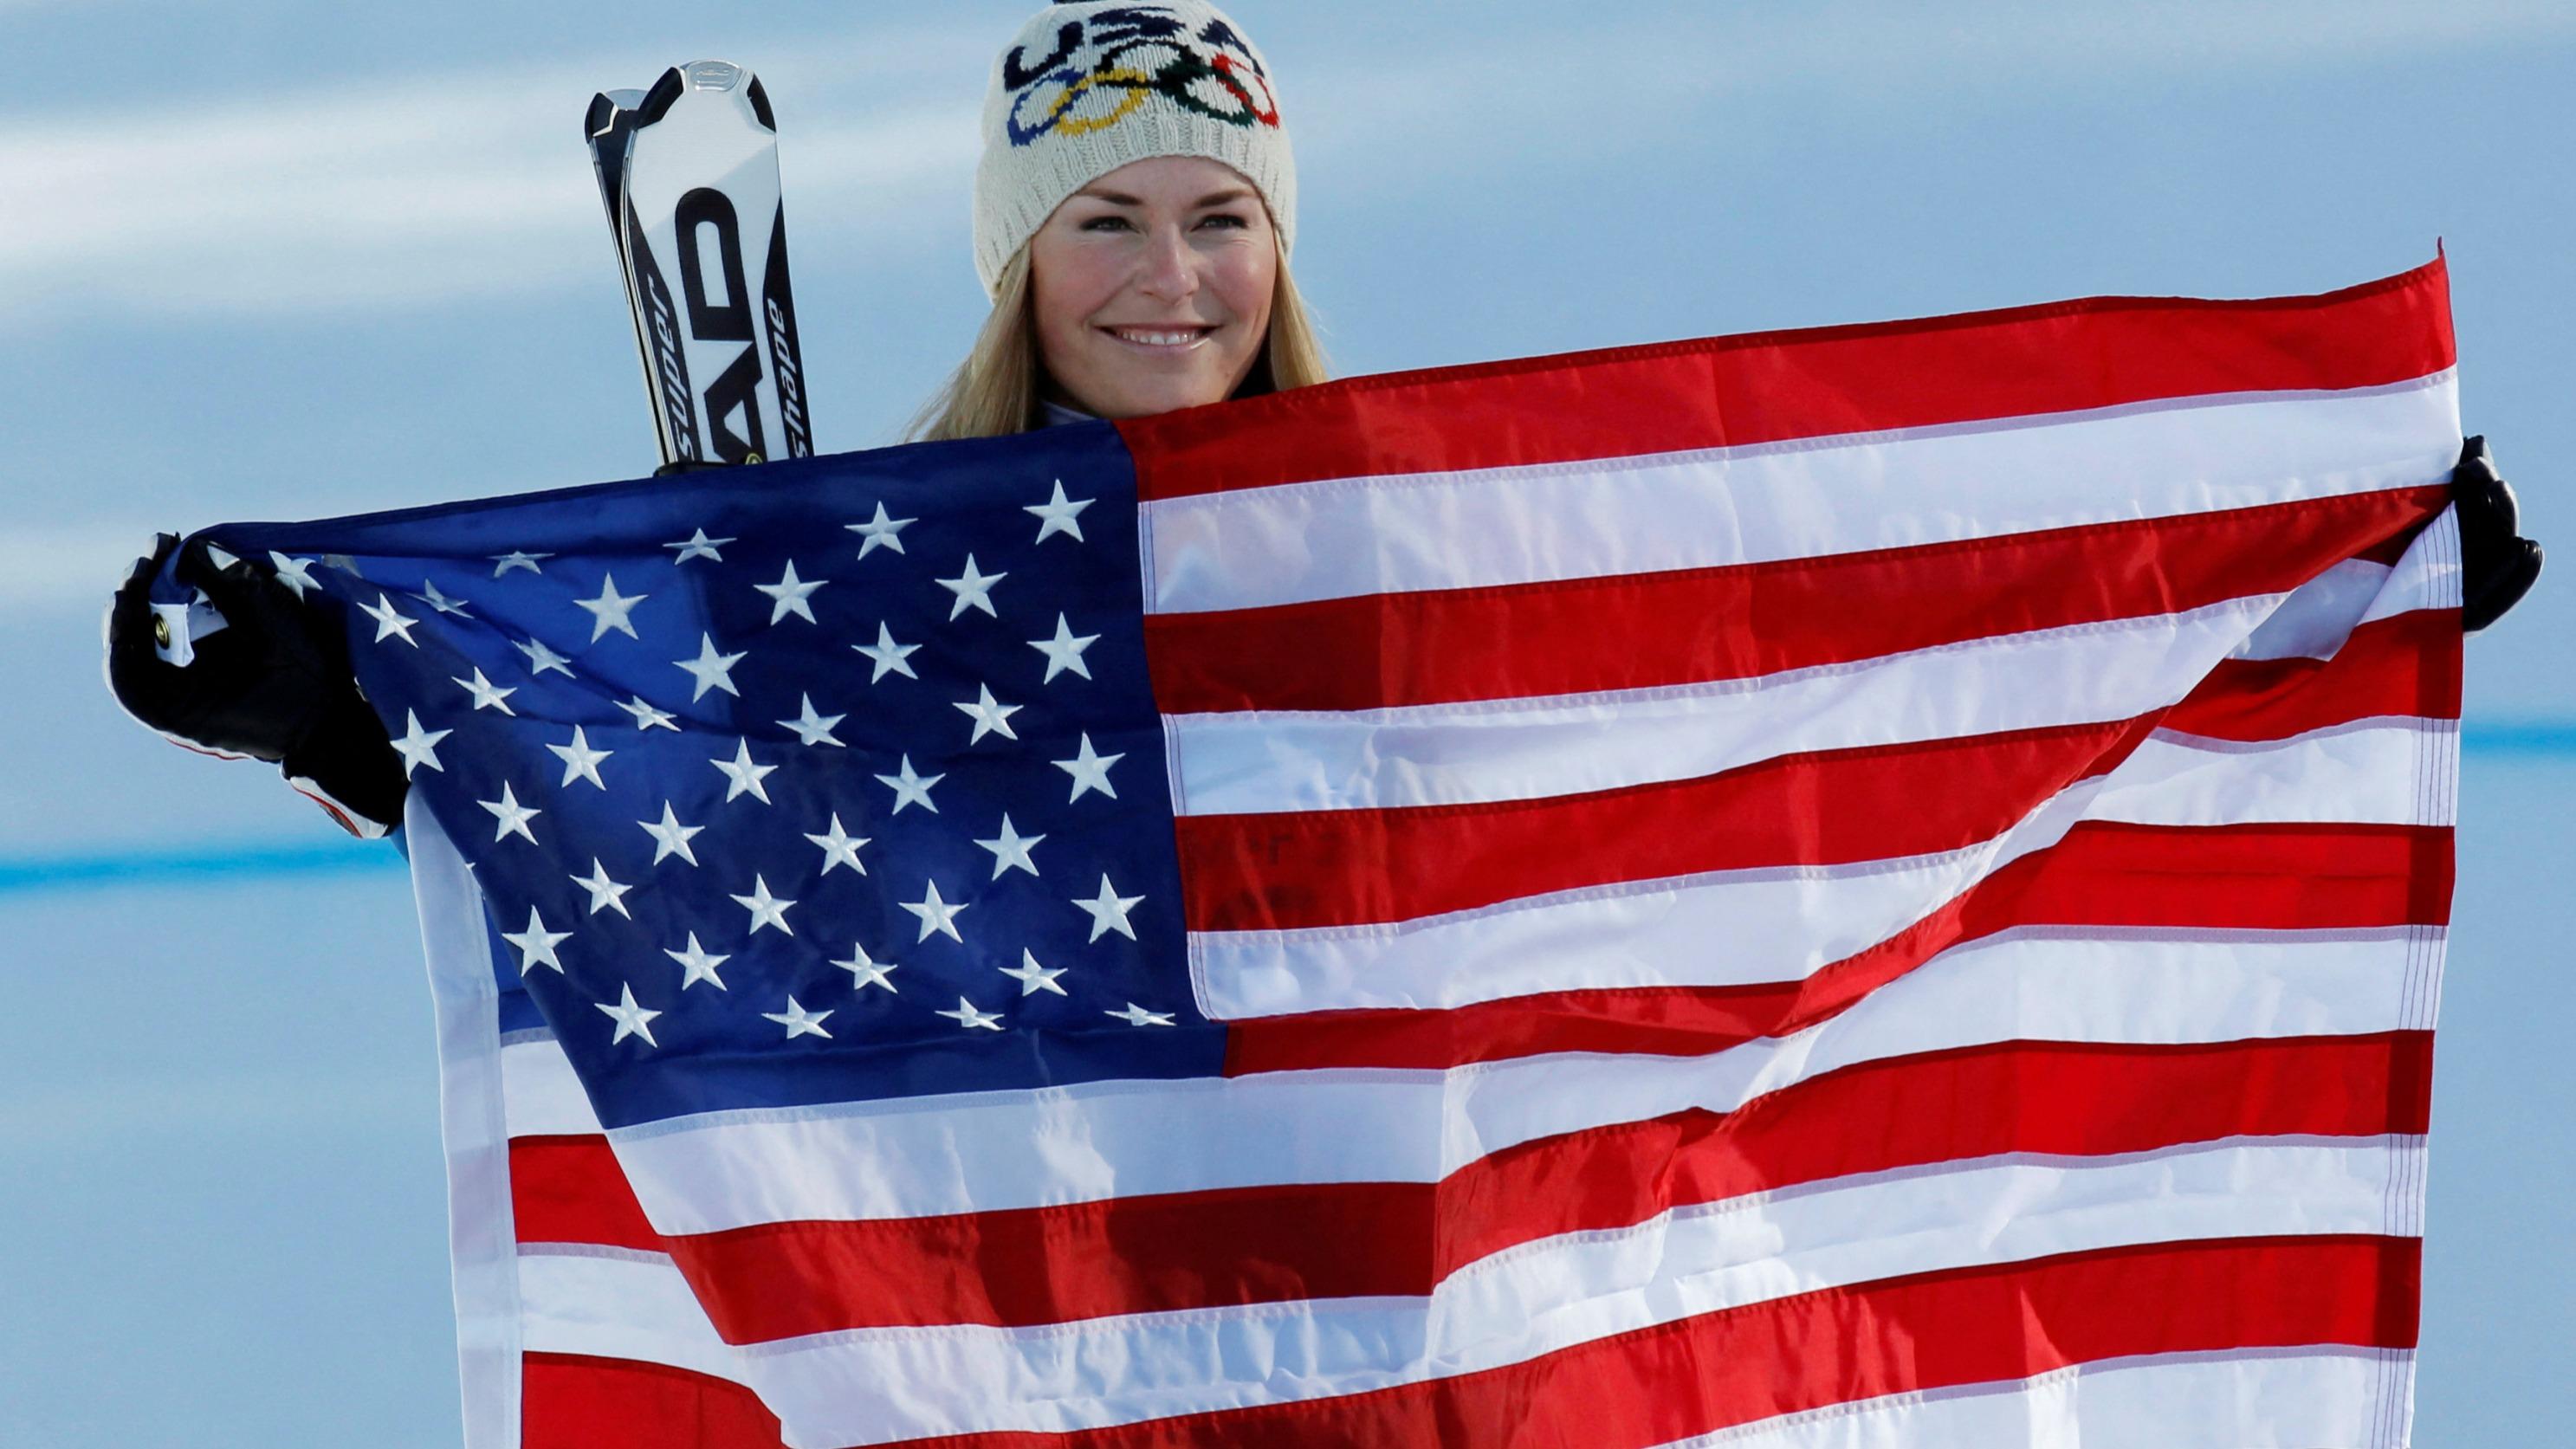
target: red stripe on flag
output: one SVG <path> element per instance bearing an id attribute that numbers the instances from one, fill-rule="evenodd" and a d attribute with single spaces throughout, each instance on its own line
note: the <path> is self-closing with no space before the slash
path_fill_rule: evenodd
<path id="1" fill-rule="evenodd" d="M 683 1369 L 620 1359 L 533 1352 L 523 1355 L 521 1381 L 522 1449 L 729 1449 L 785 1449 L 780 1423 L 748 1388 Z"/>
<path id="2" fill-rule="evenodd" d="M 2420 1245 L 2413 1239 L 2340 1236 L 2199 1241 L 2138 1246 L 1892 1279 L 1748 1305 L 1580 1344 L 1520 1364 L 1338 1397 L 1189 1415 L 1065 1434 L 1012 1431 L 908 1441 L 951 1449 L 1193 1449 L 1311 1449 L 1318 1445 L 1580 1445 L 1587 1449 L 1638 1449 L 1757 1420 L 1871 1398 L 2021 1378 L 2121 1356 L 2332 1344 L 2409 1349 L 2416 1342 Z"/>
<path id="3" fill-rule="evenodd" d="M 2451 834 L 2447 828 L 2346 825 L 2167 827 L 2084 821 L 2057 844 L 2009 863 L 1889 939 L 1797 980 L 1740 986 L 1569 990 L 1440 1009 L 1351 1009 L 1229 1022 L 1227 1075 L 1323 1068 L 1444 1068 L 1553 1051 L 1701 1055 L 1761 1037 L 1785 1035 L 1825 1020 L 1953 946 L 2017 927 L 2037 925 L 2278 929 L 2363 928 L 2446 922 Z"/>
<path id="4" fill-rule="evenodd" d="M 1693 1110 L 1516 1145 L 1465 1166 L 1442 1185 L 1442 1276 L 1492 1253 L 1546 1236 L 1628 1227 L 1678 1207 L 1870 1172 L 2013 1153 L 2106 1156 L 2237 1137 L 2421 1135 L 2428 1130 L 2433 1037 L 2429 1031 L 2170 1045 L 2014 1042 L 1860 1063 L 1748 1101 L 1731 1112 Z"/>
<path id="5" fill-rule="evenodd" d="M 1309 480 L 1450 471 L 1681 451 L 2081 410 L 2186 396 L 2379 386 L 2424 377 L 2455 363 L 2446 270 L 2439 260 L 2405 274 L 2323 296 L 2245 301 L 2107 298 L 1917 320 L 1704 339 L 1361 378 L 1117 423 L 1135 459 L 1140 497 L 1151 500 Z"/>
<path id="6" fill-rule="evenodd" d="M 1573 795 L 1475 805 L 1191 816 L 1176 820 L 1188 928 L 1195 930 L 1289 929 L 1405 920 L 1578 887 L 1758 866 L 1835 864 L 1952 850 L 1992 838 L 2073 782 L 2111 769 L 2151 732 L 2153 719 L 2067 726 L 1777 757 L 1715 775 Z"/>
<path id="7" fill-rule="evenodd" d="M 1108 1316 L 1318 1298 L 1421 1295 L 1466 1264 L 1515 1245 L 1568 1233 L 1624 1228 L 1679 1207 L 1855 1174 L 2012 1152 L 2104 1156 L 2249 1135 L 2373 1136 L 2426 1130 L 2431 1035 L 2401 1034 L 2163 1046 L 2014 1042 L 1863 1063 L 1792 1085 L 1725 1112 L 1694 1110 L 1524 1143 L 1464 1167 L 1441 1183 L 1294 1184 L 915 1219 L 784 1223 L 674 1239 L 668 1244 L 728 1342 L 758 1342 L 854 1328 L 972 1323 L 1030 1326 Z"/>
<path id="8" fill-rule="evenodd" d="M 2457 607 L 2413 611 L 2367 622 L 2355 628 L 2331 659 L 2225 660 L 2162 721 L 2168 729 L 2215 738 L 2249 742 L 2286 738 L 2320 728 L 2366 718 L 2401 717 L 2452 720 L 2460 718 L 2463 666 L 2462 618 Z"/>
<path id="9" fill-rule="evenodd" d="M 2298 587 L 2338 561 L 2398 547 L 2450 501 L 2447 488 L 2427 487 L 1897 549 L 1727 567 L 1497 587 L 1376 595 L 1253 609 L 1152 615 L 1144 623 L 1157 706 L 1170 713 L 1254 710 L 1352 710 L 1650 687 L 1753 676 L 1878 657 L 1989 636 L 2173 612 Z"/>
<path id="10" fill-rule="evenodd" d="M 518 1137 L 509 1140 L 508 1159 L 516 1240 L 521 1243 L 581 1243 L 650 1251 L 663 1251 L 663 1239 L 651 1226 L 605 1138 L 595 1135 Z"/>

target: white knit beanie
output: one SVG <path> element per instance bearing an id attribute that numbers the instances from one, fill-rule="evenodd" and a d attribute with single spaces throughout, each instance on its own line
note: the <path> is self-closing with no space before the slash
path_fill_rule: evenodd
<path id="1" fill-rule="evenodd" d="M 1139 159 L 1196 155 L 1224 163 L 1246 176 L 1267 204 L 1284 256 L 1294 236 L 1295 169 L 1270 70 L 1258 52 L 1222 11 L 1199 0 L 1128 3 L 1124 0 L 1062 0 L 1028 20 L 994 65 L 983 115 L 984 150 L 978 167 L 973 231 L 978 272 L 990 296 L 1006 263 L 1066 198 L 1100 176 Z"/>

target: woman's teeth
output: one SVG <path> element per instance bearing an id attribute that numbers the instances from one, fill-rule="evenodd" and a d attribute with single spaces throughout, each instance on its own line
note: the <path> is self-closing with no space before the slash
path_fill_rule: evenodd
<path id="1" fill-rule="evenodd" d="M 1123 340 L 1141 345 L 1158 346 L 1172 346 L 1183 345 L 1193 342 L 1203 335 L 1203 330 L 1171 331 L 1136 329 L 1113 329 L 1113 334 Z"/>

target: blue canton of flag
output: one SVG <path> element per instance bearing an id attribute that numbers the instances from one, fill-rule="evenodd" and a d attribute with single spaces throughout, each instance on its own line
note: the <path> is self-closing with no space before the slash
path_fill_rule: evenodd
<path id="1" fill-rule="evenodd" d="M 390 720 L 412 786 L 468 860 L 486 901 L 494 959 L 550 1025 L 610 1127 L 708 1111 L 1221 1071 L 1224 1035 L 1193 1007 L 1163 741 L 1145 675 L 1134 471 L 1111 426 L 1100 423 L 965 448 L 930 445 L 314 524 L 226 528 L 222 543 L 346 603 L 360 684 Z"/>

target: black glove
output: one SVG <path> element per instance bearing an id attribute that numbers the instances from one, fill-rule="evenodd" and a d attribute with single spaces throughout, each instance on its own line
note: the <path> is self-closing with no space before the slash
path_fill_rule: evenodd
<path id="1" fill-rule="evenodd" d="M 147 726 L 198 749 L 280 763 L 282 775 L 330 805 L 374 823 L 372 832 L 344 820 L 359 833 L 381 833 L 398 825 L 408 782 L 383 726 L 357 689 L 344 636 L 332 621 L 271 576 L 238 559 L 220 569 L 201 539 L 187 544 L 165 533 L 120 587 L 110 608 L 107 631 L 107 677 L 119 703 Z M 175 549 L 180 551 L 174 578 L 203 592 L 228 626 L 197 640 L 185 666 L 162 660 L 155 643 L 171 626 L 150 602 L 149 587 Z"/>
<path id="2" fill-rule="evenodd" d="M 2543 552 L 2538 542 L 2518 536 L 2518 504 L 2510 485 L 2498 475 L 2484 435 L 2468 437 L 2456 468 L 2452 485 L 2461 537 L 2463 573 L 2463 622 L 2466 632 L 2477 633 L 2503 616 L 2527 593 L 2542 568 Z"/>

